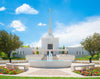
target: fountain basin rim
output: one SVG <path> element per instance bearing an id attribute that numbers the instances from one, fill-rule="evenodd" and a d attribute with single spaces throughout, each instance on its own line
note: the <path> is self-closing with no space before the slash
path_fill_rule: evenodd
<path id="1" fill-rule="evenodd" d="M 52 62 L 55 61 L 53 62 L 60 61 L 74 61 L 72 60 L 28 60 L 31 61 L 40 61 L 45 62 L 49 61 L 47 62 L 52 61 Z"/>

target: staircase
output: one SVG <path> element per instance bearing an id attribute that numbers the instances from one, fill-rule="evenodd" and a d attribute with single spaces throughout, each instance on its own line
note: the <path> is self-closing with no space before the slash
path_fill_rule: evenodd
<path id="1" fill-rule="evenodd" d="M 58 60 L 57 56 L 53 56 L 53 60 Z M 43 60 L 47 60 L 47 56 L 45 56 L 41 59 Z"/>

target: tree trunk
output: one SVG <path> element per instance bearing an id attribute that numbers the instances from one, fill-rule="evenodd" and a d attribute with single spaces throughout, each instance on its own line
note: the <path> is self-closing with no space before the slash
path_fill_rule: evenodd
<path id="1" fill-rule="evenodd" d="M 6 53 L 8 54 L 8 58 L 10 58 L 10 53 Z"/>
<path id="2" fill-rule="evenodd" d="M 92 63 L 92 58 L 89 58 L 89 63 Z"/>
<path id="3" fill-rule="evenodd" d="M 10 56 L 11 52 L 8 52 L 10 53 L 6 53 L 8 54 L 9 62 L 10 63 L 11 63 L 11 59 Z"/>
<path id="4" fill-rule="evenodd" d="M 92 60 L 94 55 L 92 53 L 91 56 L 90 63 L 92 63 Z"/>

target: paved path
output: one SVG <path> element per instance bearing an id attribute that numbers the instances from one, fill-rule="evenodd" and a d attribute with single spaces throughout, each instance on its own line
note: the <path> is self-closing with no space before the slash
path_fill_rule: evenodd
<path id="1" fill-rule="evenodd" d="M 84 76 L 77 74 L 71 71 L 71 68 L 37 68 L 29 67 L 29 70 L 25 72 L 15 75 L 5 75 L 8 76 L 20 76 L 33 77 L 84 77 Z M 5 64 L 0 64 L 0 65 L 4 65 L 5 67 Z M 95 65 L 98 66 L 100 67 L 100 65 Z M 77 63 L 72 63 L 75 64 Z M 94 77 L 95 77 L 95 76 L 94 75 Z M 100 76 L 99 75 L 99 77 L 100 77 Z"/>
<path id="2" fill-rule="evenodd" d="M 71 68 L 53 68 L 55 69 L 51 68 L 34 68 L 30 67 L 28 71 L 17 75 L 18 76 L 30 76 L 43 77 L 84 77 L 80 75 L 75 73 L 71 72 Z"/>

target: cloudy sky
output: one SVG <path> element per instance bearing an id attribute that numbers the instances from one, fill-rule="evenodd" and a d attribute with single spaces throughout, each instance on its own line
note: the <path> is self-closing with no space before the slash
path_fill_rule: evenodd
<path id="1" fill-rule="evenodd" d="M 57 37 L 59 37 L 60 46 L 64 46 L 62 45 L 69 46 L 76 46 L 80 45 L 80 42 L 88 36 L 93 34 L 95 32 L 100 33 L 100 0 L 0 0 L 0 30 L 5 30 L 19 36 L 21 41 L 23 41 L 24 45 L 36 46 L 40 46 L 41 42 L 40 40 L 42 36 L 46 35 L 47 32 L 49 27 L 49 8 L 51 8 L 52 27 L 54 35 Z"/>

